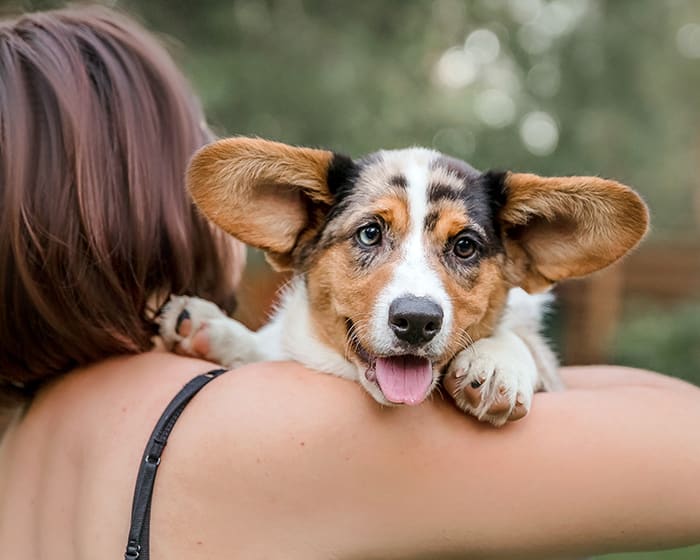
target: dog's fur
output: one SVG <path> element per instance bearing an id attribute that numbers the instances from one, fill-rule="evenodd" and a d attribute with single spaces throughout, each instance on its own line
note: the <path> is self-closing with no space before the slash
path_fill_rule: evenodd
<path id="1" fill-rule="evenodd" d="M 294 359 L 314 369 L 356 380 L 380 403 L 398 402 L 386 395 L 374 366 L 383 360 L 393 365 L 399 356 L 411 355 L 432 365 L 432 380 L 423 397 L 397 401 L 414 404 L 429 394 L 445 371 L 457 378 L 456 402 L 463 410 L 498 425 L 528 413 L 533 391 L 557 389 L 556 359 L 538 333 L 544 295 L 528 295 L 546 291 L 554 282 L 591 273 L 613 263 L 637 244 L 647 230 L 648 212 L 642 200 L 628 186 L 595 177 L 543 178 L 532 174 L 479 172 L 466 163 L 424 148 L 379 152 L 356 161 L 329 151 L 295 147 L 258 139 L 236 138 L 219 141 L 204 148 L 191 161 L 187 180 L 194 201 L 210 219 L 236 238 L 263 250 L 274 267 L 295 271 L 272 321 L 255 334 L 227 317 L 211 304 L 195 298 L 173 297 L 161 317 L 161 333 L 166 343 L 193 352 L 194 337 L 206 334 L 206 356 L 230 367 L 258 360 Z M 430 340 L 403 340 L 390 311 L 394 302 L 406 296 L 440 309 L 440 321 L 430 325 Z M 192 323 L 187 337 L 177 331 L 184 316 Z"/>

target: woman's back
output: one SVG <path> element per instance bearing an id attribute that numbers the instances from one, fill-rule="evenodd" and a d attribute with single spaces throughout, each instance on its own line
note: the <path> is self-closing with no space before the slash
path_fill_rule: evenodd
<path id="1" fill-rule="evenodd" d="M 30 559 L 74 559 L 115 558 L 123 555 L 136 474 L 147 436 L 169 400 L 188 379 L 211 368 L 211 364 L 160 353 L 147 353 L 139 356 L 113 359 L 84 369 L 48 388 L 35 400 L 25 417 L 10 429 L 0 447 L 0 557 Z M 168 482 L 168 474 L 165 468 L 163 479 Z"/>

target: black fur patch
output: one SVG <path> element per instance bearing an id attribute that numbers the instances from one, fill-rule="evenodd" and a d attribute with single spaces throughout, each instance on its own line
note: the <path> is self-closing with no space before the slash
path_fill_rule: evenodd
<path id="1" fill-rule="evenodd" d="M 314 235 L 299 249 L 295 263 L 297 269 L 304 270 L 313 259 L 317 251 L 330 245 L 337 240 L 332 235 L 322 244 L 320 243 L 324 235 L 327 225 L 340 213 L 347 207 L 347 200 L 353 189 L 360 172 L 361 167 L 348 156 L 334 152 L 327 170 L 327 182 L 328 188 L 334 199 L 330 208 L 324 206 L 318 217 Z"/>
<path id="2" fill-rule="evenodd" d="M 478 177 L 465 192 L 465 201 L 471 219 L 483 227 L 487 235 L 488 253 L 493 254 L 503 250 L 502 237 L 502 228 L 499 219 L 500 210 L 505 205 L 507 196 L 504 184 L 505 172 L 489 171 Z"/>
<path id="3" fill-rule="evenodd" d="M 505 179 L 507 172 L 495 170 L 489 170 L 482 175 L 490 195 L 492 208 L 496 214 L 506 205 L 508 195 L 507 188 L 505 184 Z"/>
<path id="4" fill-rule="evenodd" d="M 336 204 L 340 203 L 351 192 L 355 182 L 359 173 L 359 167 L 350 157 L 334 152 L 333 156 L 329 165 L 327 173 L 327 182 L 329 190 L 334 197 Z"/>
<path id="5" fill-rule="evenodd" d="M 436 202 L 442 199 L 453 200 L 459 200 L 462 196 L 462 190 L 454 187 L 438 183 L 434 184 L 430 184 L 428 190 L 428 199 L 430 203 Z"/>
<path id="6" fill-rule="evenodd" d="M 502 207 L 506 203 L 507 194 L 504 183 L 505 173 L 501 172 L 491 171 L 482 174 L 464 162 L 450 158 L 439 158 L 434 165 L 446 169 L 452 174 L 462 180 L 464 186 L 460 189 L 453 186 L 437 184 L 429 186 L 428 197 L 431 202 L 444 198 L 452 200 L 459 200 L 464 206 L 470 220 L 482 227 L 486 236 L 482 245 L 484 255 L 495 254 L 503 250 L 501 226 L 498 216 Z M 427 218 L 431 217 L 430 213 L 426 218 L 426 229 L 430 225 Z"/>
<path id="7" fill-rule="evenodd" d="M 405 176 L 401 175 L 393 175 L 389 180 L 389 185 L 400 188 L 405 189 L 407 188 L 407 180 Z"/>
<path id="8" fill-rule="evenodd" d="M 436 209 L 428 213 L 425 218 L 424 227 L 425 231 L 432 231 L 435 227 L 439 218 L 439 213 Z"/>

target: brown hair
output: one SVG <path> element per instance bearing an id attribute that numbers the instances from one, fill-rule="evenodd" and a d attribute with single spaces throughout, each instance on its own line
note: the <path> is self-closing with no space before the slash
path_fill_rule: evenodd
<path id="1" fill-rule="evenodd" d="M 145 30 L 127 18 L 104 8 L 70 9 L 26 15 L 14 21 L 0 22 L 0 275 L 0 408 L 17 403 L 17 397 L 28 396 L 45 380 L 78 366 L 113 355 L 148 350 L 152 343 L 154 309 L 171 293 L 196 293 L 232 310 L 234 279 L 231 242 L 198 215 L 184 188 L 184 175 L 189 156 L 210 139 L 198 101 L 164 49 Z"/>

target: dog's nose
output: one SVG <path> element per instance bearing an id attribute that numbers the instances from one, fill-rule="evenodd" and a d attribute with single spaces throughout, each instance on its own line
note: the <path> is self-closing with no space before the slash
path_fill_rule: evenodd
<path id="1" fill-rule="evenodd" d="M 411 344 L 421 344 L 426 343 L 433 339 L 440 330 L 442 325 L 443 313 L 442 308 L 434 301 L 426 297 L 404 296 L 396 299 L 391 303 L 389 310 L 389 326 L 398 338 Z"/>

